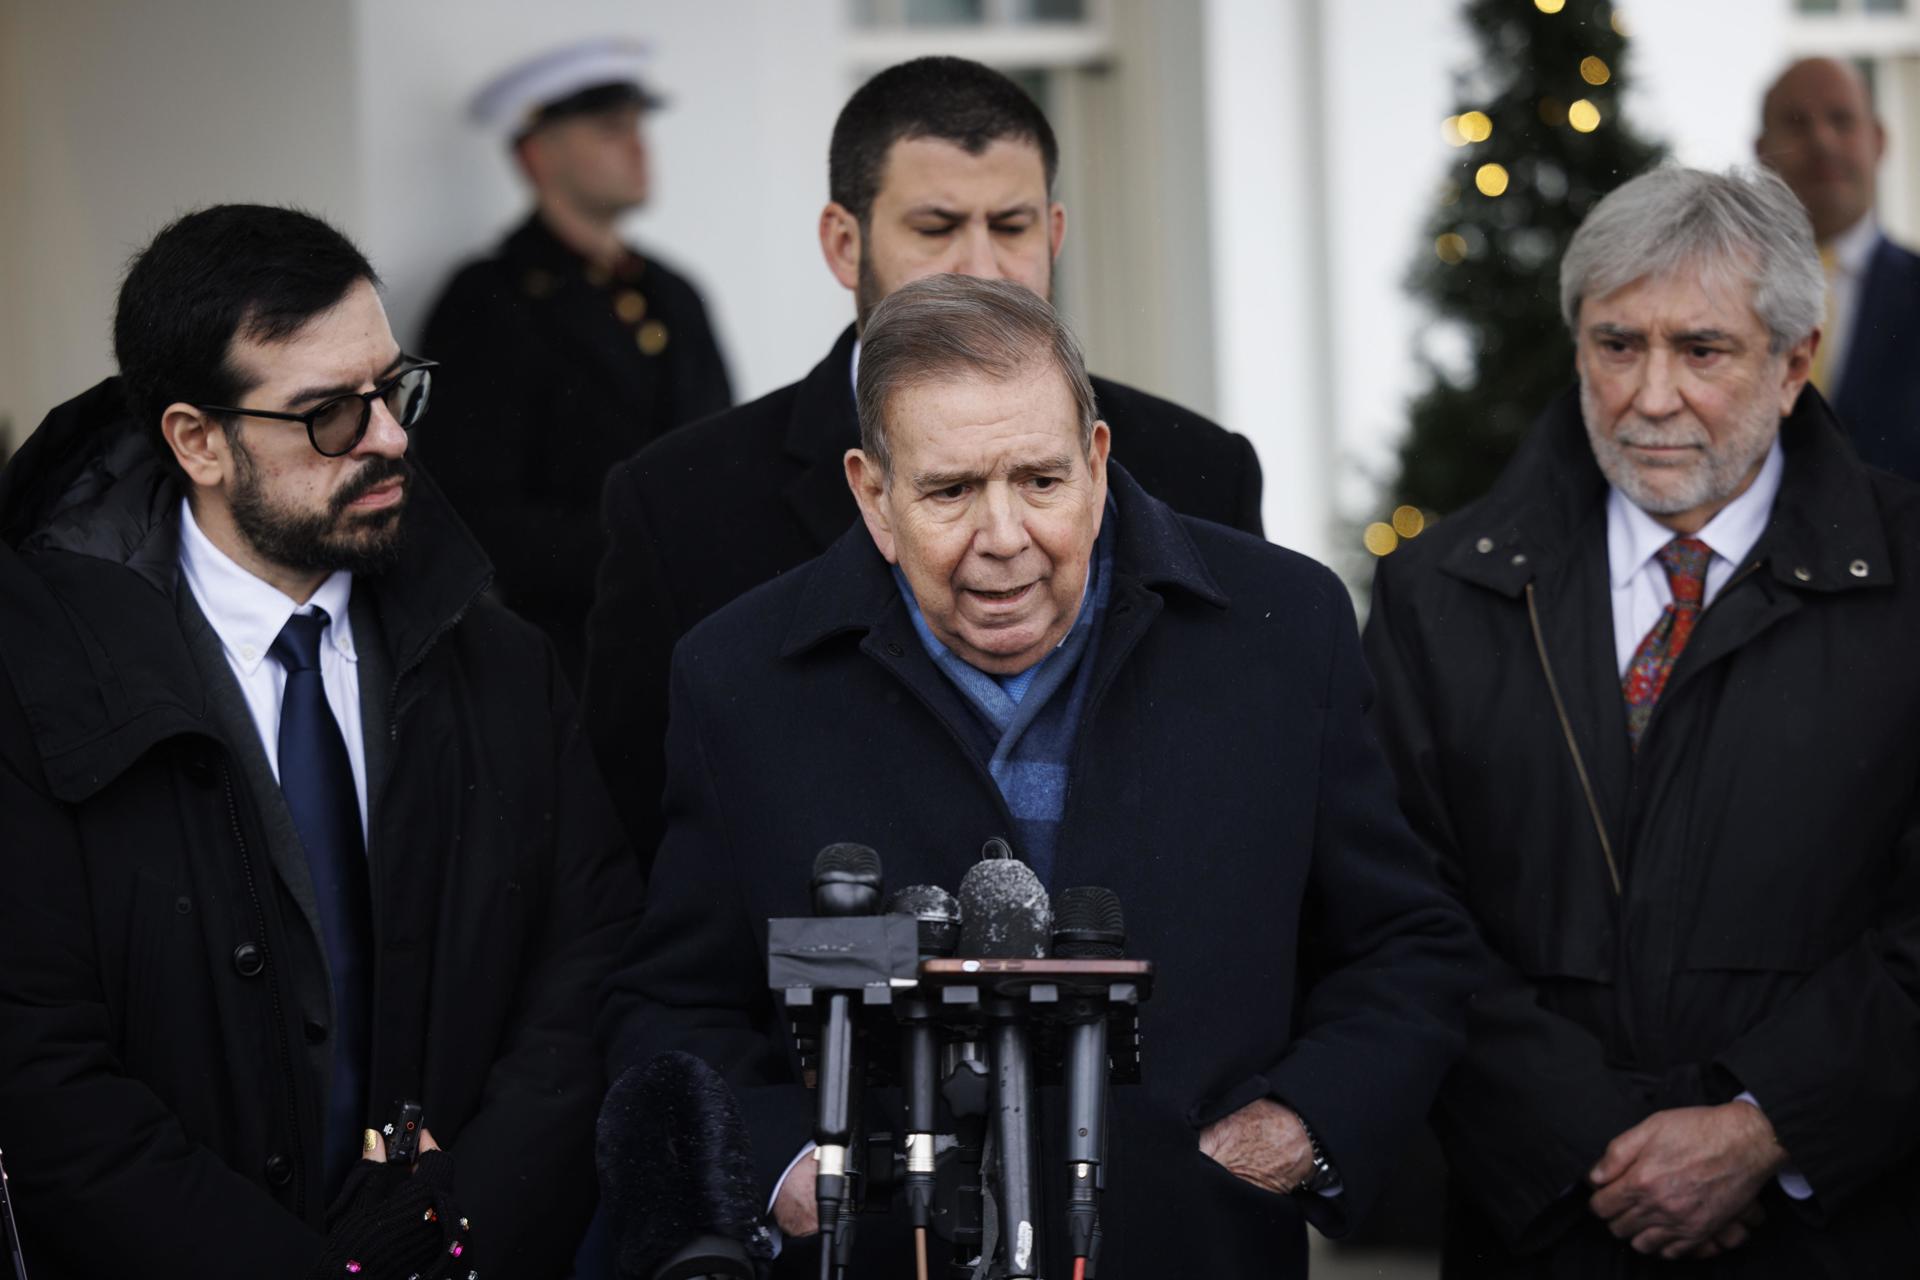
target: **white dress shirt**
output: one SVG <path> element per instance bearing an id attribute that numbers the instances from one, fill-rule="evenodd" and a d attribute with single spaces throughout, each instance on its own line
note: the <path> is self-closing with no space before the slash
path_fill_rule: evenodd
<path id="1" fill-rule="evenodd" d="M 357 663 L 349 614 L 353 574 L 337 570 L 324 581 L 304 606 L 243 568 L 212 543 L 198 525 L 185 498 L 180 507 L 180 566 L 199 608 L 222 643 L 224 654 L 245 698 L 274 777 L 279 778 L 278 734 L 286 674 L 279 662 L 268 657 L 270 648 L 291 615 L 322 608 L 331 619 L 319 650 L 323 688 L 348 752 L 364 837 L 367 829 L 367 783 Z"/>
<path id="2" fill-rule="evenodd" d="M 1636 650 L 1673 598 L 1665 569 L 1655 557 L 1657 552 L 1678 535 L 1659 523 L 1615 488 L 1608 493 L 1607 530 L 1612 608 L 1618 670 L 1623 678 Z M 1710 605 L 1752 550 L 1769 519 L 1784 468 L 1783 455 L 1777 438 L 1753 483 L 1694 535 L 1713 549 L 1706 575 L 1703 608 Z"/>
<path id="3" fill-rule="evenodd" d="M 1828 281 L 1830 300 L 1827 326 L 1821 340 L 1827 351 L 1824 364 L 1825 378 L 1822 393 L 1831 403 L 1838 395 L 1857 309 L 1862 295 L 1866 271 L 1880 235 L 1876 220 L 1870 214 L 1828 243 L 1835 260 Z"/>
<path id="4" fill-rule="evenodd" d="M 1623 678 L 1640 644 L 1672 599 L 1670 581 L 1655 554 L 1677 536 L 1615 489 L 1610 490 L 1606 512 L 1612 606 L 1618 668 Z M 1752 485 L 1714 516 L 1695 536 L 1711 548 L 1702 607 L 1710 605 L 1753 549 L 1768 522 L 1780 485 L 1785 460 L 1777 438 Z M 1812 1188 L 1798 1171 L 1789 1167 L 1776 1176 L 1787 1196 L 1800 1201 L 1812 1197 Z M 1737 1099 L 1765 1111 L 1752 1093 L 1743 1093 Z"/>

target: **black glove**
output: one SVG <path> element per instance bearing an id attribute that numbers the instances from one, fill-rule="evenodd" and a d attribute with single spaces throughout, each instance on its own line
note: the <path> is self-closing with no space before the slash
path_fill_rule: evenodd
<path id="1" fill-rule="evenodd" d="M 466 1257 L 471 1247 L 470 1227 L 451 1199 L 453 1161 L 443 1150 L 422 1152 L 411 1171 L 401 1163 L 357 1162 L 327 1215 L 328 1238 L 311 1280 L 441 1280 L 446 1277 L 471 1278 L 474 1274 Z"/>

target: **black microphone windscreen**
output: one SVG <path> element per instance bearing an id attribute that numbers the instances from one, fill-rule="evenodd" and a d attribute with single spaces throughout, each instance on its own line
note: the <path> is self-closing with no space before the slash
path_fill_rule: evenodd
<path id="1" fill-rule="evenodd" d="M 772 1257 L 771 1237 L 759 1211 L 748 1131 L 731 1088 L 705 1061 L 688 1053 L 666 1052 L 624 1072 L 605 1097 L 597 1125 L 596 1156 L 602 1196 L 615 1241 L 619 1275 L 625 1280 L 647 1280 L 687 1245 L 704 1235 L 734 1243 L 744 1268 L 736 1272 L 747 1279 L 755 1275 L 752 1262 Z M 724 1252 L 716 1254 L 714 1275 L 730 1274 Z"/>
<path id="2" fill-rule="evenodd" d="M 879 909 L 883 867 L 878 853 L 870 847 L 854 843 L 835 843 L 822 848 L 814 860 L 811 885 L 814 913 L 820 916 L 870 915 Z"/>
<path id="3" fill-rule="evenodd" d="M 963 917 L 959 901 L 945 889 L 935 885 L 910 885 L 889 895 L 885 909 L 887 914 L 913 915 L 918 925 L 919 949 L 922 956 L 953 956 L 959 939 Z"/>
<path id="4" fill-rule="evenodd" d="M 1028 864 L 1015 859 L 995 859 L 976 862 L 964 876 L 957 892 L 963 919 L 959 944 L 959 955 L 986 958 L 1046 958 L 1053 929 L 1053 912 L 1046 890 Z"/>
<path id="5" fill-rule="evenodd" d="M 1118 959 L 1124 956 L 1125 927 L 1119 899 L 1112 891 L 1101 887 L 1081 886 L 1064 890 L 1056 901 L 1053 947 L 1055 957 L 1070 959 Z"/>

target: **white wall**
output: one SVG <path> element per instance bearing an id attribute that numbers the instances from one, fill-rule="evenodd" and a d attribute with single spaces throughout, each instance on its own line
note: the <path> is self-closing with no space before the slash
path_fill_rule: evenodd
<path id="1" fill-rule="evenodd" d="M 349 14 L 343 3 L 263 4 L 238 0 L 0 0 L 0 189 L 0 325 L 0 417 L 12 417 L 17 438 L 36 425 L 48 409 L 112 372 L 110 329 L 113 302 L 126 258 L 170 218 L 196 206 L 226 200 L 292 202 L 341 221 L 352 231 L 360 205 Z"/>

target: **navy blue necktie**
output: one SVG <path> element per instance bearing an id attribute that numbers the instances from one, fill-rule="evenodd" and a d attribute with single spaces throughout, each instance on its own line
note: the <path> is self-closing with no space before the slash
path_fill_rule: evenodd
<path id="1" fill-rule="evenodd" d="M 319 658 L 321 639 L 331 620 L 323 609 L 290 617 L 268 652 L 287 672 L 277 742 L 282 793 L 307 856 L 316 896 L 331 982 L 335 1021 L 323 1147 L 328 1195 L 338 1187 L 360 1153 L 366 1106 L 372 965 L 371 909 L 368 870 L 356 789 L 344 740 L 326 698 Z"/>

